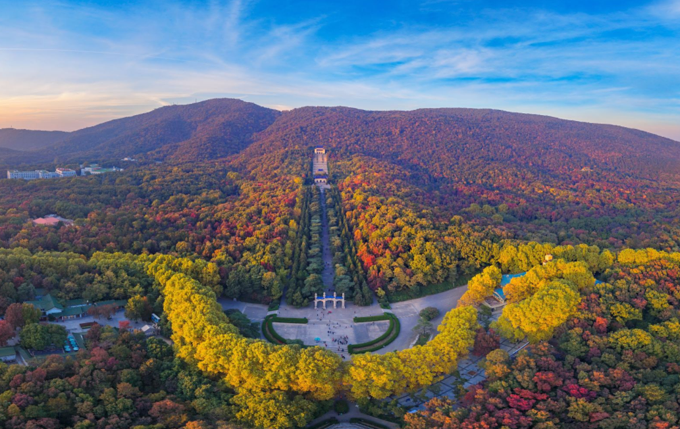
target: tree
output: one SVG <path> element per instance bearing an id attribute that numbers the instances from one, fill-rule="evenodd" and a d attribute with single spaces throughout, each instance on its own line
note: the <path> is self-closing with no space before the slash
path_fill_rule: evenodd
<path id="1" fill-rule="evenodd" d="M 511 372 L 510 364 L 511 364 L 508 352 L 502 349 L 497 349 L 488 353 L 482 366 L 486 373 L 486 375 L 491 382 L 502 379 Z"/>
<path id="2" fill-rule="evenodd" d="M 429 334 L 432 330 L 433 326 L 432 325 L 428 320 L 421 318 L 420 318 L 418 323 L 413 329 L 414 332 L 419 335 L 424 335 Z"/>
<path id="3" fill-rule="evenodd" d="M 230 323 L 239 329 L 240 334 L 247 338 L 260 338 L 260 333 L 259 324 L 254 322 L 253 322 L 237 309 L 231 309 L 224 312 L 228 317 Z"/>
<path id="4" fill-rule="evenodd" d="M 184 406 L 169 399 L 167 399 L 154 403 L 148 414 L 157 419 L 159 423 L 170 428 L 177 428 L 182 426 L 187 421 L 188 417 Z"/>
<path id="5" fill-rule="evenodd" d="M 48 324 L 50 325 L 45 326 L 47 330 L 47 334 L 49 339 L 50 344 L 57 346 L 60 346 L 66 342 L 68 334 L 65 327 L 60 325 L 52 324 Z"/>
<path id="6" fill-rule="evenodd" d="M 430 321 L 434 319 L 440 315 L 440 311 L 437 308 L 433 307 L 427 307 L 423 309 L 422 309 L 419 314 L 420 318 L 421 318 L 427 321 Z"/>
<path id="7" fill-rule="evenodd" d="M 147 297 L 143 297 L 139 295 L 135 295 L 129 299 L 125 308 L 125 315 L 128 319 L 139 320 L 143 320 L 147 321 L 150 320 L 153 311 Z"/>
<path id="8" fill-rule="evenodd" d="M 280 429 L 295 427 L 304 427 L 313 419 L 316 406 L 311 402 L 298 395 L 294 395 L 291 400 L 283 391 L 276 391 L 269 393 L 257 391 L 241 391 L 232 399 L 233 403 L 239 407 L 235 416 L 241 421 L 257 428 Z"/>
<path id="9" fill-rule="evenodd" d="M 114 314 L 115 314 L 118 308 L 115 304 L 108 304 L 104 305 L 93 306 L 88 309 L 88 314 L 96 318 L 101 318 L 103 317 L 108 319 Z"/>
<path id="10" fill-rule="evenodd" d="M 535 342 L 548 339 L 552 336 L 554 329 L 564 323 L 575 313 L 581 298 L 574 287 L 561 281 L 553 281 L 541 289 L 534 295 L 516 304 L 509 304 L 504 308 L 500 320 L 492 325 L 505 337 L 513 340 L 527 336 L 531 342 Z"/>
<path id="11" fill-rule="evenodd" d="M 483 272 L 472 278 L 468 284 L 468 289 L 460 300 L 460 305 L 471 305 L 476 306 L 482 303 L 485 299 L 493 294 L 494 290 L 500 286 L 502 275 L 500 269 L 495 266 L 489 266 L 483 270 Z"/>
<path id="12" fill-rule="evenodd" d="M 474 347 L 472 351 L 473 355 L 480 357 L 486 356 L 490 352 L 499 348 L 500 346 L 500 336 L 494 331 L 492 329 L 487 332 L 485 329 L 481 328 L 477 331 Z"/>
<path id="13" fill-rule="evenodd" d="M 16 329 L 32 323 L 37 323 L 41 316 L 41 311 L 30 304 L 24 303 L 14 303 L 8 307 L 5 315 L 5 319 L 12 327 Z"/>
<path id="14" fill-rule="evenodd" d="M 15 336 L 15 330 L 9 322 L 5 320 L 0 320 L 0 346 L 6 346 L 7 342 Z"/>
<path id="15" fill-rule="evenodd" d="M 40 351 L 44 350 L 51 344 L 51 340 L 48 329 L 44 326 L 36 323 L 24 326 L 20 333 L 20 342 L 23 347 Z"/>

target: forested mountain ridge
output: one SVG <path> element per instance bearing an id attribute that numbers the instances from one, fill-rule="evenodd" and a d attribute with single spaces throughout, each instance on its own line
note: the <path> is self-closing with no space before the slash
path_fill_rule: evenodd
<path id="1" fill-rule="evenodd" d="M 27 151 L 36 150 L 50 146 L 65 138 L 69 133 L 61 131 L 38 131 L 9 128 L 0 129 L 0 148 L 9 149 L 17 151 Z"/>
<path id="2" fill-rule="evenodd" d="M 581 123 L 542 116 L 473 109 L 425 109 L 409 112 L 370 112 L 342 107 L 306 107 L 286 112 L 269 128 L 256 136 L 258 140 L 237 156 L 239 165 L 246 165 L 254 159 L 265 159 L 277 164 L 302 149 L 321 144 L 330 152 L 330 176 L 342 193 L 343 207 L 353 231 L 358 253 L 373 289 L 416 290 L 420 286 L 449 282 L 488 263 L 499 250 L 498 243 L 505 239 L 566 244 L 588 243 L 602 247 L 645 246 L 677 251 L 680 240 L 680 230 L 677 220 L 680 201 L 680 143 L 643 132 L 615 126 Z M 309 174 L 308 164 L 303 161 L 293 167 L 302 177 Z"/>
<path id="3" fill-rule="evenodd" d="M 69 133 L 60 141 L 44 150 L 23 154 L 19 157 L 5 159 L 6 163 L 19 163 L 63 161 L 79 161 L 91 159 L 117 159 L 127 156 L 145 156 L 149 159 L 165 159 L 177 161 L 194 161 L 220 158 L 240 151 L 251 143 L 253 134 L 267 128 L 278 116 L 279 112 L 239 100 L 225 99 L 215 99 L 198 103 L 180 106 L 176 105 L 162 107 L 147 113 L 115 120 Z"/>
<path id="4" fill-rule="evenodd" d="M 337 153 L 366 155 L 385 160 L 396 161 L 414 170 L 425 169 L 430 176 L 458 178 L 454 167 L 465 164 L 467 170 L 489 163 L 501 166 L 510 166 L 534 173 L 569 174 L 575 170 L 599 168 L 616 170 L 634 175 L 647 173 L 654 177 L 659 170 L 680 174 L 680 143 L 642 131 L 617 126 L 586 123 L 559 119 L 552 117 L 484 109 L 423 109 L 411 111 L 365 111 L 342 107 L 306 107 L 283 113 L 275 123 L 260 135 L 258 140 L 266 143 L 266 147 L 284 147 L 304 143 L 321 144 Z"/>
<path id="5" fill-rule="evenodd" d="M 240 152 L 255 142 L 247 156 L 303 145 L 321 144 L 341 155 L 365 155 L 398 163 L 414 171 L 422 170 L 433 179 L 444 177 L 461 180 L 456 168 L 465 163 L 467 170 L 487 165 L 516 168 L 526 174 L 569 174 L 582 169 L 610 170 L 637 178 L 657 178 L 660 173 L 680 174 L 680 143 L 642 131 L 616 126 L 569 121 L 551 117 L 486 109 L 443 108 L 408 111 L 367 111 L 344 107 L 304 107 L 282 113 L 236 99 L 214 99 L 194 104 L 166 106 L 147 113 L 119 119 L 70 133 L 17 130 L 0 130 L 0 147 L 23 151 L 29 151 L 49 146 L 48 150 L 27 153 L 10 162 L 52 162 L 55 158 L 64 161 L 94 157 L 99 159 L 123 156 L 142 156 L 179 161 L 193 161 L 219 158 Z"/>

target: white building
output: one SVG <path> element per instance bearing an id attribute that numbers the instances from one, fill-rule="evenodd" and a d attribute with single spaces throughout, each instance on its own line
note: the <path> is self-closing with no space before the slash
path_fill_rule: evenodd
<path id="1" fill-rule="evenodd" d="M 60 178 L 61 177 L 72 177 L 77 175 L 76 171 L 68 168 L 57 168 L 56 170 L 56 174 L 58 174 Z"/>
<path id="2" fill-rule="evenodd" d="M 51 172 L 44 170 L 23 171 L 13 170 L 7 170 L 7 179 L 21 179 L 26 180 L 43 179 L 47 179 L 76 176 L 76 171 L 71 169 L 65 168 L 57 168 L 55 172 Z"/>
<path id="3" fill-rule="evenodd" d="M 40 178 L 39 171 L 35 170 L 36 171 L 25 171 L 11 170 L 7 170 L 7 179 L 18 179 L 31 180 Z"/>

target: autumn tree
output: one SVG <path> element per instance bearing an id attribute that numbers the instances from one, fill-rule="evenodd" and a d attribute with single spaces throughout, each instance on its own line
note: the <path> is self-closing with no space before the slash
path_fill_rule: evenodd
<path id="1" fill-rule="evenodd" d="M 15 330 L 11 324 L 6 320 L 0 320 L 0 346 L 5 346 L 9 340 L 15 336 Z"/>
<path id="2" fill-rule="evenodd" d="M 129 299 L 125 308 L 125 316 L 130 319 L 137 320 L 143 320 L 147 321 L 151 319 L 151 315 L 153 311 L 147 297 L 143 297 L 139 295 L 135 295 Z"/>
<path id="3" fill-rule="evenodd" d="M 469 281 L 467 290 L 460 300 L 460 305 L 478 305 L 484 301 L 487 297 L 491 296 L 496 288 L 500 287 L 502 275 L 500 269 L 495 266 L 489 266 L 483 270 L 483 272 L 474 277 Z"/>
<path id="4" fill-rule="evenodd" d="M 30 304 L 24 303 L 15 303 L 9 306 L 5 314 L 5 319 L 14 329 L 21 328 L 26 325 L 38 322 L 41 316 L 41 311 Z"/>
<path id="5" fill-rule="evenodd" d="M 540 289 L 532 296 L 518 303 L 508 304 L 503 310 L 501 318 L 493 325 L 501 335 L 508 339 L 517 340 L 527 337 L 530 341 L 535 342 L 548 339 L 552 336 L 554 329 L 561 325 L 574 315 L 580 300 L 580 296 L 573 285 L 558 280 L 551 282 Z"/>

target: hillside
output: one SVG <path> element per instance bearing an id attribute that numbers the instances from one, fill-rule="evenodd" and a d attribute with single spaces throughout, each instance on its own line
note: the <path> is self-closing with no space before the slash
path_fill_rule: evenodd
<path id="1" fill-rule="evenodd" d="M 291 154 L 308 152 L 319 143 L 329 151 L 331 180 L 338 185 L 360 259 L 372 289 L 384 289 L 396 299 L 403 292 L 415 297 L 423 286 L 452 282 L 485 265 L 498 253 L 503 239 L 561 244 L 587 243 L 606 248 L 645 246 L 676 251 L 680 248 L 680 230 L 677 220 L 680 201 L 680 143 L 640 131 L 614 126 L 583 123 L 542 116 L 473 109 L 426 109 L 409 112 L 368 112 L 355 109 L 306 107 L 286 112 L 237 158 L 235 164 L 244 168 L 257 158 L 269 161 L 256 163 L 274 165 L 290 159 Z M 291 163 L 291 168 L 302 176 L 309 173 L 307 162 Z"/>
<path id="2" fill-rule="evenodd" d="M 616 171 L 622 174 L 640 175 L 655 178 L 661 173 L 680 174 L 680 143 L 642 131 L 615 126 L 568 121 L 551 117 L 481 109 L 424 109 L 407 112 L 399 111 L 375 112 L 346 108 L 305 107 L 285 113 L 260 136 L 261 149 L 256 145 L 249 150 L 256 151 L 288 148 L 301 143 L 310 145 L 321 144 L 339 155 L 364 155 L 392 162 L 435 178 L 463 179 L 461 171 L 488 170 L 493 167 L 507 167 L 532 174 L 568 174 L 584 168 Z"/>
<path id="3" fill-rule="evenodd" d="M 67 137 L 69 133 L 60 131 L 36 131 L 10 128 L 0 129 L 0 148 L 10 149 L 17 151 L 30 151 L 42 149 L 55 144 L 57 142 Z"/>
<path id="4" fill-rule="evenodd" d="M 93 159 L 118 159 L 126 156 L 145 157 L 152 159 L 170 159 L 178 161 L 193 161 L 220 158 L 240 151 L 251 143 L 253 134 L 265 129 L 274 122 L 280 112 L 238 100 L 224 99 L 216 99 L 183 106 L 168 106 L 143 114 L 111 121 L 70 133 L 62 140 L 45 150 L 23 154 L 21 157 L 5 158 L 6 163 L 50 162 L 55 159 L 62 161 L 75 161 Z"/>

